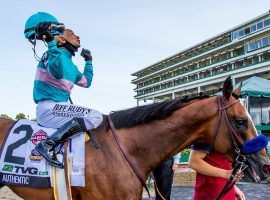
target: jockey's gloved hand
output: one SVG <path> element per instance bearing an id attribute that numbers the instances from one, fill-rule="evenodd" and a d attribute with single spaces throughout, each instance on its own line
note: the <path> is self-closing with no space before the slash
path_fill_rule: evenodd
<path id="1" fill-rule="evenodd" d="M 81 52 L 81 56 L 86 60 L 84 61 L 92 61 L 92 56 L 90 50 L 86 49 L 83 48 Z"/>
<path id="2" fill-rule="evenodd" d="M 49 42 L 53 40 L 54 39 L 53 35 L 50 30 L 51 23 L 49 22 L 43 22 L 39 23 L 35 28 L 35 31 L 38 39 L 45 39 L 46 42 Z"/>

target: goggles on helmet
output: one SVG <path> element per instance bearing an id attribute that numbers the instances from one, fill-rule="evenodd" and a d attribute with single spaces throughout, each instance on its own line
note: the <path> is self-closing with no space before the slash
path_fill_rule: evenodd
<path id="1" fill-rule="evenodd" d="M 55 35 L 63 34 L 63 33 L 65 29 L 65 27 L 63 23 L 57 23 L 53 22 L 55 23 L 51 23 L 50 29 L 52 34 Z M 28 29 L 27 29 L 23 32 L 26 33 L 31 31 L 35 31 L 35 27 L 33 27 Z"/>
<path id="2" fill-rule="evenodd" d="M 50 28 L 51 28 L 52 35 L 53 34 L 59 32 L 59 34 L 63 34 L 65 30 L 65 27 L 63 23 L 52 23 Z"/>

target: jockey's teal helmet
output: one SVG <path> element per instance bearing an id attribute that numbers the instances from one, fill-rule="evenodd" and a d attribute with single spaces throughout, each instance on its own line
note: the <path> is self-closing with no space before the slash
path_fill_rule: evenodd
<path id="1" fill-rule="evenodd" d="M 25 24 L 25 27 L 24 32 L 25 38 L 29 39 L 33 39 L 35 35 L 35 28 L 39 23 L 44 22 L 50 22 L 56 24 L 58 24 L 59 23 L 57 19 L 52 15 L 48 13 L 44 12 L 37 12 L 37 13 L 33 15 L 28 18 Z M 55 34 L 59 34 L 58 30 L 52 33 Z"/>

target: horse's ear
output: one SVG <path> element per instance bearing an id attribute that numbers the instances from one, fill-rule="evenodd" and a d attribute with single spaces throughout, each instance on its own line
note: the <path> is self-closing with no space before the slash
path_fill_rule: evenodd
<path id="1" fill-rule="evenodd" d="M 228 77 L 227 78 L 223 84 L 223 87 L 222 92 L 226 99 L 229 100 L 229 99 L 231 95 L 233 90 L 233 86 L 231 77 L 230 76 Z"/>
<path id="2" fill-rule="evenodd" d="M 242 82 L 241 82 L 238 88 L 236 88 L 233 92 L 235 95 L 239 97 L 241 92 L 242 84 Z"/>

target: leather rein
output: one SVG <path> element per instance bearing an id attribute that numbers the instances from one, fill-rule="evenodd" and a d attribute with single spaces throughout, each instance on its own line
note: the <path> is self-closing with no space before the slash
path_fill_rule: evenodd
<path id="1" fill-rule="evenodd" d="M 217 125 L 215 129 L 214 135 L 212 139 L 211 145 L 211 149 L 213 149 L 215 141 L 221 121 L 223 117 L 225 121 L 228 129 L 229 135 L 233 144 L 236 155 L 235 164 L 232 170 L 232 174 L 231 175 L 228 179 L 222 190 L 217 197 L 216 200 L 221 200 L 228 191 L 234 186 L 235 182 L 233 181 L 234 177 L 238 171 L 243 172 L 246 168 L 247 166 L 245 162 L 246 162 L 246 158 L 242 151 L 241 147 L 244 142 L 243 140 L 232 126 L 227 114 L 226 110 L 230 107 L 240 102 L 235 94 L 234 95 L 237 99 L 233 102 L 229 104 L 225 105 L 221 95 L 217 96 L 218 106 L 218 120 Z"/>
<path id="2" fill-rule="evenodd" d="M 224 118 L 228 129 L 231 140 L 234 146 L 235 153 L 237 154 L 236 160 L 236 165 L 234 166 L 232 174 L 217 198 L 217 200 L 219 200 L 232 188 L 234 184 L 233 180 L 234 176 L 240 169 L 242 171 L 248 166 L 245 164 L 246 158 L 241 152 L 241 148 L 240 150 L 239 145 L 242 145 L 243 141 L 242 139 L 237 133 L 234 129 L 229 120 L 226 110 L 237 103 L 239 103 L 238 99 L 229 104 L 225 105 L 221 95 L 217 95 L 218 107 L 218 120 L 217 125 L 215 128 L 214 134 L 212 138 L 211 145 L 212 149 L 214 146 L 215 140 L 218 133 L 218 131 L 221 121 L 222 118 Z M 149 199 L 154 200 L 151 196 L 148 188 L 143 177 L 140 172 L 136 165 L 133 163 L 127 151 L 123 145 L 121 143 L 115 129 L 111 116 L 109 113 L 108 118 L 109 124 L 110 126 L 110 130 L 112 133 L 118 146 L 123 154 L 125 158 L 131 167 L 133 171 L 147 192 L 149 197 Z M 194 101 L 186 103 L 185 102 L 182 106 L 181 104 L 178 109 L 181 108 L 185 107 L 193 103 L 197 102 L 198 101 Z"/>
<path id="3" fill-rule="evenodd" d="M 149 197 L 149 199 L 153 200 L 153 199 L 150 194 L 149 190 L 142 175 L 141 176 L 140 172 L 135 164 L 132 162 L 128 153 L 124 146 L 122 146 L 122 145 L 117 134 L 116 135 L 116 130 L 114 126 L 113 122 L 111 118 L 111 115 L 108 115 L 109 124 L 111 129 L 111 131 L 115 139 L 117 144 L 124 156 L 134 172 L 137 177 L 147 192 Z"/>
<path id="4" fill-rule="evenodd" d="M 132 162 L 130 157 L 127 151 L 123 145 L 122 145 L 116 132 L 116 130 L 111 117 L 111 114 L 109 114 L 108 117 L 109 124 L 110 126 L 110 130 L 112 133 L 118 146 L 129 164 L 131 167 L 133 171 L 147 192 L 150 200 L 153 200 L 153 198 L 150 194 L 149 190 L 145 182 L 146 181 L 140 173 L 140 172 L 136 165 Z M 184 103 L 177 108 L 179 109 L 185 107 L 197 101 L 190 101 L 192 102 Z M 161 194 L 158 189 L 156 186 L 156 188 L 158 192 L 158 196 L 159 194 L 160 198 L 165 199 Z"/>

